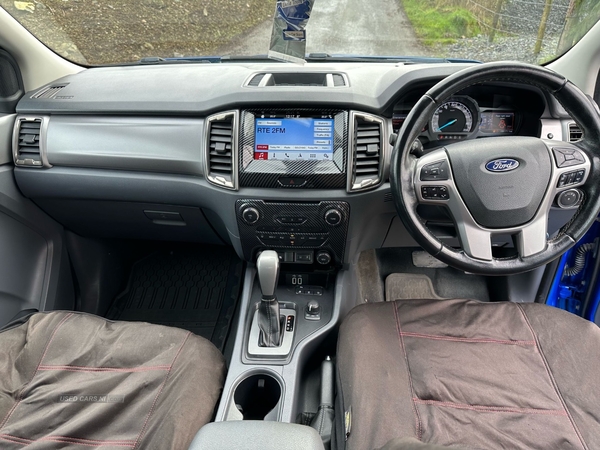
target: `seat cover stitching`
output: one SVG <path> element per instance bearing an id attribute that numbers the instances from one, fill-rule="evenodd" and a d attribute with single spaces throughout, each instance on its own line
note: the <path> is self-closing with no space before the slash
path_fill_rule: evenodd
<path id="1" fill-rule="evenodd" d="M 538 338 L 521 304 L 515 303 L 528 327 L 531 334 L 535 341 L 541 358 L 554 389 L 574 430 L 582 446 L 585 450 L 589 450 L 589 448 L 584 441 L 582 436 L 573 418 L 561 393 L 545 356 Z"/>
<path id="2" fill-rule="evenodd" d="M 411 398 L 411 402 L 416 421 L 416 432 L 418 440 L 421 441 L 422 437 L 422 426 L 420 416 L 414 400 L 415 396 L 407 353 L 404 343 L 402 331 L 399 318 L 398 312 L 397 301 L 392 303 L 396 323 L 396 327 L 399 340 L 399 343 L 403 353 L 407 370 L 408 379 Z"/>
<path id="3" fill-rule="evenodd" d="M 115 442 L 108 441 L 101 443 L 94 443 L 80 442 L 68 440 L 60 439 L 62 438 L 55 439 L 51 437 L 46 438 L 41 440 L 44 441 L 54 442 L 58 443 L 73 444 L 90 447 L 109 446 L 125 447 L 129 448 L 133 448 L 133 444 L 127 444 Z"/>
<path id="4" fill-rule="evenodd" d="M 137 448 L 146 430 L 150 417 L 151 417 L 159 397 L 163 390 L 170 375 L 171 371 L 183 348 L 188 339 L 192 333 L 188 332 L 185 337 L 176 354 L 173 360 L 170 365 L 169 369 L 155 397 L 151 407 L 147 416 L 146 417 L 144 424 L 135 442 L 134 449 Z"/>
<path id="5" fill-rule="evenodd" d="M 87 367 L 64 365 L 65 366 L 57 365 L 43 365 L 39 367 L 39 371 L 53 371 L 57 370 L 62 371 L 87 372 L 124 372 L 128 373 L 133 372 L 156 371 L 167 371 L 170 369 L 170 365 L 148 366 L 143 366 L 128 368 L 97 367 Z"/>
<path id="6" fill-rule="evenodd" d="M 6 434 L 0 434 L 0 440 L 4 440 L 13 443 L 24 445 L 30 445 L 39 442 L 52 442 L 73 444 L 92 447 L 105 446 L 103 445 L 126 447 L 132 448 L 136 442 L 132 441 L 104 440 L 94 440 L 75 438 L 63 436 L 48 436 L 35 440 L 26 439 Z"/>
<path id="7" fill-rule="evenodd" d="M 92 444 L 96 446 L 103 445 L 119 445 L 131 447 L 136 443 L 132 440 L 102 440 L 78 438 L 56 435 L 45 436 L 35 440 L 19 437 L 8 434 L 0 434 L 0 438 L 9 441 L 15 441 L 20 444 L 27 445 L 37 442 L 46 441 L 66 441 L 70 443 L 83 444 Z"/>
<path id="8" fill-rule="evenodd" d="M 11 442 L 15 442 L 20 444 L 27 445 L 33 443 L 34 441 L 27 439 L 7 434 L 0 434 L 0 439 L 6 440 Z"/>
<path id="9" fill-rule="evenodd" d="M 19 392 L 18 396 L 18 400 L 9 411 L 0 424 L 0 429 L 3 428 L 6 423 L 10 418 L 16 409 L 23 399 L 23 393 L 27 386 L 31 383 L 38 371 L 45 357 L 52 342 L 58 331 L 61 327 L 74 313 L 69 313 L 63 318 L 55 328 L 47 343 L 44 351 L 36 367 L 36 369 L 31 377 Z"/>
<path id="10" fill-rule="evenodd" d="M 402 336 L 435 340 L 439 340 L 470 343 L 490 343 L 506 345 L 531 346 L 536 346 L 536 341 L 518 340 L 504 340 L 500 339 L 478 338 L 467 338 L 451 336 L 432 335 L 410 332 L 402 332 Z"/>
<path id="11" fill-rule="evenodd" d="M 416 397 L 413 399 L 415 403 L 427 405 L 453 408 L 458 409 L 464 409 L 483 412 L 510 413 L 535 414 L 544 415 L 563 416 L 567 416 L 567 413 L 563 410 L 555 410 L 532 408 L 509 407 L 503 406 L 496 406 L 474 405 L 443 401 L 433 400 L 424 400 Z"/>

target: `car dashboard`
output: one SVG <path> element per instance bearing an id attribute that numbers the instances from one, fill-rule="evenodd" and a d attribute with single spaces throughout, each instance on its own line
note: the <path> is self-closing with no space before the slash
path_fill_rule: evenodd
<path id="1" fill-rule="evenodd" d="M 264 248 L 276 249 L 283 263 L 310 264 L 323 269 L 349 264 L 365 248 L 416 245 L 399 222 L 392 200 L 389 181 L 390 135 L 398 132 L 414 104 L 436 82 L 469 65 L 457 63 L 401 64 L 311 63 L 301 66 L 272 63 L 237 63 L 100 67 L 73 74 L 27 94 L 19 103 L 13 139 L 16 180 L 22 192 L 66 228 L 85 237 L 162 240 L 230 244 L 249 262 Z M 534 86 L 499 83 L 471 86 L 441 105 L 420 135 L 417 151 L 424 153 L 457 140 L 513 135 L 575 140 L 577 128 L 556 102 Z M 422 215 L 449 245 L 459 245 L 450 219 L 444 211 L 424 210 Z M 512 245 L 506 236 L 495 243 L 500 247 Z"/>

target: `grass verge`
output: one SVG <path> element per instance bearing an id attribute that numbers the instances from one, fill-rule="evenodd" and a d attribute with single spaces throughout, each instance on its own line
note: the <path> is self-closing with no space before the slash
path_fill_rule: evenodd
<path id="1" fill-rule="evenodd" d="M 412 24 L 416 34 L 420 38 L 422 43 L 430 46 L 436 44 L 447 44 L 454 43 L 458 38 L 471 37 L 481 33 L 479 25 L 472 13 L 466 9 L 449 4 L 445 4 L 440 0 L 401 0 L 408 18 Z"/>

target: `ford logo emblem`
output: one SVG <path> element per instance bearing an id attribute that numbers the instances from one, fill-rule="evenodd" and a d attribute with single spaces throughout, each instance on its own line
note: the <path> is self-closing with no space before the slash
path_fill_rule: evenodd
<path id="1" fill-rule="evenodd" d="M 520 163 L 516 160 L 507 158 L 505 159 L 498 159 L 490 161 L 485 166 L 488 171 L 495 172 L 504 172 L 511 171 L 519 167 Z"/>

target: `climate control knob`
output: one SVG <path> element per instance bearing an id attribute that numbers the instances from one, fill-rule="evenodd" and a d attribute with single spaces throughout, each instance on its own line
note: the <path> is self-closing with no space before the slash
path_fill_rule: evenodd
<path id="1" fill-rule="evenodd" d="M 331 226 L 336 226 L 340 224 L 342 220 L 342 214 L 339 210 L 335 209 L 328 209 L 324 215 L 324 219 L 327 224 Z"/>
<path id="2" fill-rule="evenodd" d="M 247 207 L 243 209 L 242 214 L 242 218 L 246 224 L 251 225 L 257 223 L 260 218 L 260 214 L 258 210 L 256 208 L 252 207 Z"/>
<path id="3" fill-rule="evenodd" d="M 316 260 L 319 264 L 324 265 L 326 265 L 330 263 L 332 259 L 331 255 L 326 251 L 319 251 L 316 256 Z"/>

